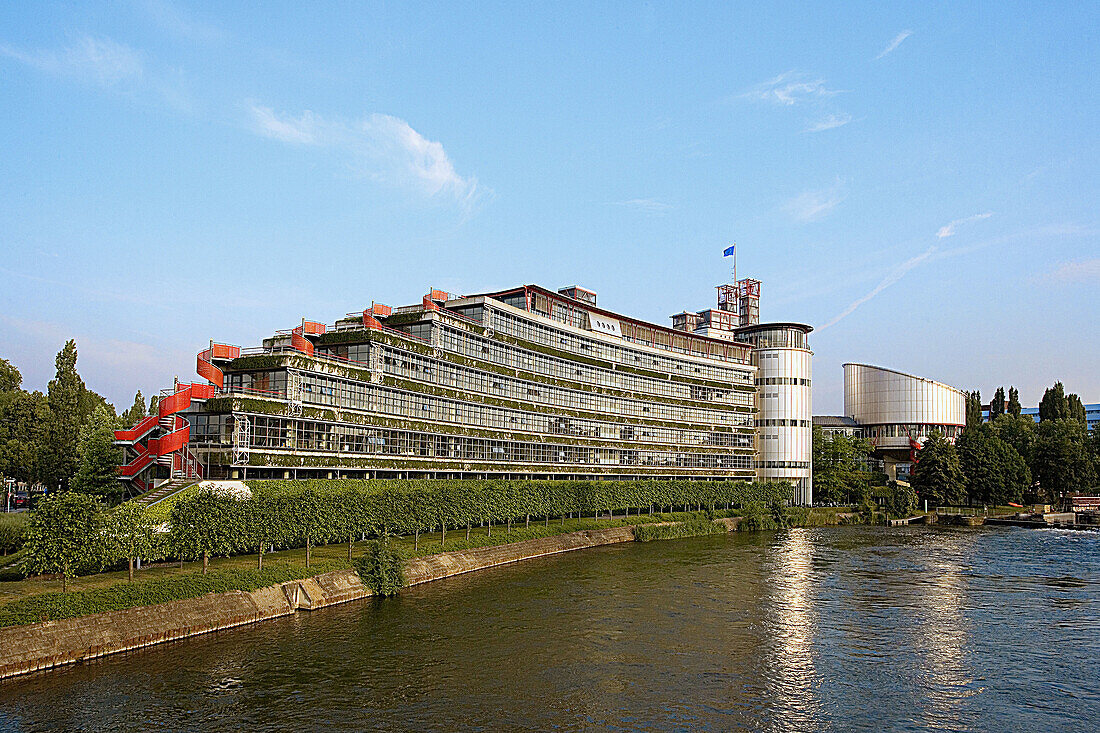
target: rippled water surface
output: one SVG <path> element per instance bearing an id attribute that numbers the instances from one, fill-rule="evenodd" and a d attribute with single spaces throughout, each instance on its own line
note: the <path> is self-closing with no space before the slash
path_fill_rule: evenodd
<path id="1" fill-rule="evenodd" d="M 537 730 L 821 730 L 1094 731 L 1100 724 L 1100 533 L 1014 529 L 895 529 L 852 527 L 741 534 L 600 548 L 535 560 L 409 589 L 396 599 L 360 602 L 0 683 L 0 730 L 49 730 Z"/>

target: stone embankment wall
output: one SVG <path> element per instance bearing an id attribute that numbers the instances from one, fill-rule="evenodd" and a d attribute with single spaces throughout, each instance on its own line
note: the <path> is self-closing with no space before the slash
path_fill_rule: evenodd
<path id="1" fill-rule="evenodd" d="M 372 595 L 353 569 L 331 572 L 250 592 L 236 591 L 87 616 L 0 629 L 0 679 L 178 639 L 293 614 L 299 609 L 314 610 Z M 521 560 L 602 545 L 633 541 L 631 527 L 617 527 L 528 540 L 511 544 L 444 553 L 413 559 L 405 565 L 408 586 Z"/>

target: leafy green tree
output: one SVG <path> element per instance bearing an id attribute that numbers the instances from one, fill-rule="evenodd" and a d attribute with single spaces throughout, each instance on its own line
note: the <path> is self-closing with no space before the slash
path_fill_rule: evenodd
<path id="1" fill-rule="evenodd" d="M 159 396 L 157 395 L 152 395 L 149 400 L 148 416 L 158 415 Z"/>
<path id="2" fill-rule="evenodd" d="M 0 358 L 0 393 L 4 393 L 20 391 L 22 382 L 22 376 L 19 370 L 12 364 L 8 360 Z"/>
<path id="3" fill-rule="evenodd" d="M 994 453 L 994 460 L 999 469 L 1001 477 L 998 487 L 999 493 L 994 493 L 990 498 L 990 503 L 1003 506 L 1009 503 L 1018 503 L 1022 501 L 1025 493 L 1030 491 L 1032 480 L 1030 471 L 1026 460 L 1008 443 L 995 437 L 992 441 Z"/>
<path id="4" fill-rule="evenodd" d="M 136 393 L 133 405 L 125 411 L 123 413 L 120 418 L 120 422 L 123 428 L 131 428 L 147 416 L 147 410 L 145 401 L 141 391 L 139 389 Z"/>
<path id="5" fill-rule="evenodd" d="M 965 497 L 965 481 L 955 447 L 937 432 L 933 431 L 917 454 L 917 462 L 912 473 L 912 485 L 920 497 L 937 506 L 961 504 Z"/>
<path id="6" fill-rule="evenodd" d="M 404 558 L 398 549 L 390 545 L 386 535 L 378 539 L 368 542 L 363 555 L 357 563 L 357 570 L 364 582 L 374 595 L 389 596 L 396 594 L 404 585 Z"/>
<path id="7" fill-rule="evenodd" d="M 1077 394 L 1069 394 L 1067 397 L 1068 417 L 1079 422 L 1083 425 L 1087 426 L 1087 417 L 1085 408 L 1083 402 Z"/>
<path id="8" fill-rule="evenodd" d="M 1092 488 L 1095 479 L 1095 468 L 1087 444 L 1087 434 L 1083 425 L 1074 418 L 1046 419 L 1039 426 L 1033 454 L 1033 470 L 1036 478 L 1053 503 L 1062 504 L 1068 492 Z"/>
<path id="9" fill-rule="evenodd" d="M 202 557 L 203 573 L 207 574 L 209 557 L 213 554 L 228 555 L 233 551 L 235 538 L 240 534 L 240 520 L 243 513 L 238 500 L 218 495 L 210 491 L 201 491 L 177 502 L 171 509 L 170 520 L 173 542 L 181 557 Z"/>
<path id="10" fill-rule="evenodd" d="M 1064 419 L 1070 417 L 1069 403 L 1065 396 L 1063 384 L 1059 381 L 1053 387 L 1046 389 L 1039 405 L 1040 421 Z"/>
<path id="11" fill-rule="evenodd" d="M 143 506 L 134 502 L 127 502 L 118 507 L 107 515 L 106 522 L 112 557 L 116 559 L 128 559 L 128 580 L 133 582 L 135 560 L 142 557 L 149 558 L 153 550 L 154 536 L 154 525 L 145 512 Z"/>
<path id="12" fill-rule="evenodd" d="M 966 392 L 965 411 L 966 429 L 978 426 L 982 423 L 982 401 L 980 391 Z"/>
<path id="13" fill-rule="evenodd" d="M 76 470 L 79 457 L 78 439 L 81 422 L 80 417 L 80 403 L 85 387 L 76 370 L 77 352 L 75 341 L 69 340 L 55 358 L 56 376 L 49 384 L 47 400 L 50 412 L 50 416 L 41 453 L 41 478 L 49 488 L 69 489 L 69 483 Z"/>
<path id="14" fill-rule="evenodd" d="M 285 497 L 274 497 L 263 494 L 255 495 L 241 506 L 241 530 L 236 539 L 237 548 L 244 551 L 256 550 L 257 556 L 257 569 L 262 570 L 265 549 L 286 540 L 284 528 L 289 524 L 292 510 L 291 501 Z"/>
<path id="15" fill-rule="evenodd" d="M 894 481 L 889 483 L 889 489 L 884 508 L 889 516 L 895 518 L 904 518 L 914 516 L 918 506 L 918 495 L 912 488 Z"/>
<path id="16" fill-rule="evenodd" d="M 996 390 L 990 403 L 989 414 L 989 421 L 993 420 L 998 416 L 1005 413 L 1005 393 L 1003 387 L 999 386 Z"/>
<path id="17" fill-rule="evenodd" d="M 68 579 L 89 568 L 101 567 L 105 554 L 103 518 L 100 504 L 93 496 L 75 493 L 48 494 L 40 501 L 31 517 L 27 530 L 26 547 L 28 551 L 27 567 L 32 573 L 57 573 L 62 576 L 63 592 L 67 590 Z"/>
<path id="18" fill-rule="evenodd" d="M 20 390 L 0 394 L 0 475 L 12 478 L 22 482 L 31 483 L 39 480 L 42 448 L 50 413 L 45 397 L 40 391 L 30 393 Z"/>
<path id="19" fill-rule="evenodd" d="M 1022 457 L 1006 442 L 1000 439 L 991 425 L 982 425 L 977 428 L 965 430 L 956 445 L 962 471 L 965 478 L 967 494 L 970 501 L 982 504 L 1002 505 L 1009 502 L 1018 502 L 1030 484 L 1030 473 Z M 998 420 L 1013 421 L 1011 417 L 1000 415 Z"/>
<path id="20" fill-rule="evenodd" d="M 813 427 L 812 453 L 815 497 L 820 502 L 840 502 L 849 500 L 853 495 L 860 496 L 867 491 L 871 476 L 864 470 L 864 461 L 871 452 L 871 446 L 867 441 L 837 433 L 828 435 L 819 427 Z"/>
<path id="21" fill-rule="evenodd" d="M 1017 417 L 1021 415 L 1022 407 L 1019 401 L 1019 395 L 1018 390 L 1014 387 L 1009 387 L 1009 393 L 1007 411 L 1010 416 Z"/>
<path id="22" fill-rule="evenodd" d="M 79 443 L 80 455 L 77 471 L 72 481 L 73 490 L 96 495 L 113 505 L 121 500 L 123 489 L 118 477 L 117 469 L 122 459 L 121 453 L 113 444 L 117 421 L 114 414 L 101 405 L 95 411 L 83 427 Z"/>

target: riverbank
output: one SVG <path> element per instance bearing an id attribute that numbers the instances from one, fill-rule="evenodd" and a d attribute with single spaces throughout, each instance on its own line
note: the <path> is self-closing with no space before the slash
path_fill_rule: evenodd
<path id="1" fill-rule="evenodd" d="M 293 579 L 253 590 L 235 590 L 74 617 L 0 628 L 0 679 L 193 636 L 292 614 L 300 609 L 314 610 L 372 595 L 354 570 L 342 568 L 300 579 Z M 409 559 L 405 567 L 406 585 L 416 585 L 464 573 L 563 552 L 636 540 L 634 525 L 654 523 L 647 514 L 619 518 L 620 526 L 587 529 L 426 555 Z M 816 526 L 839 523 L 844 515 L 835 511 L 805 515 Z M 739 516 L 715 520 L 726 531 L 736 531 L 740 522 Z M 550 531 L 550 527 L 530 527 L 525 530 Z M 497 537 L 508 538 L 508 533 L 500 532 Z"/>

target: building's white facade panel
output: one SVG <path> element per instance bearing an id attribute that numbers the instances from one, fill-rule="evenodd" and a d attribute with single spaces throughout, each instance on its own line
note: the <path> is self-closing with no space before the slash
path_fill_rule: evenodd
<path id="1" fill-rule="evenodd" d="M 879 426 L 879 429 L 868 429 L 877 448 L 911 448 L 910 438 L 921 443 L 932 430 L 950 433 L 954 427 L 965 425 L 965 394 L 957 389 L 931 380 L 870 365 L 844 363 L 844 397 L 845 415 L 856 420 L 861 426 Z"/>
<path id="2" fill-rule="evenodd" d="M 761 479 L 789 481 L 796 486 L 795 504 L 812 504 L 812 351 L 799 348 L 758 348 L 753 351 L 753 361 L 757 365 L 758 447 L 758 474 Z"/>

